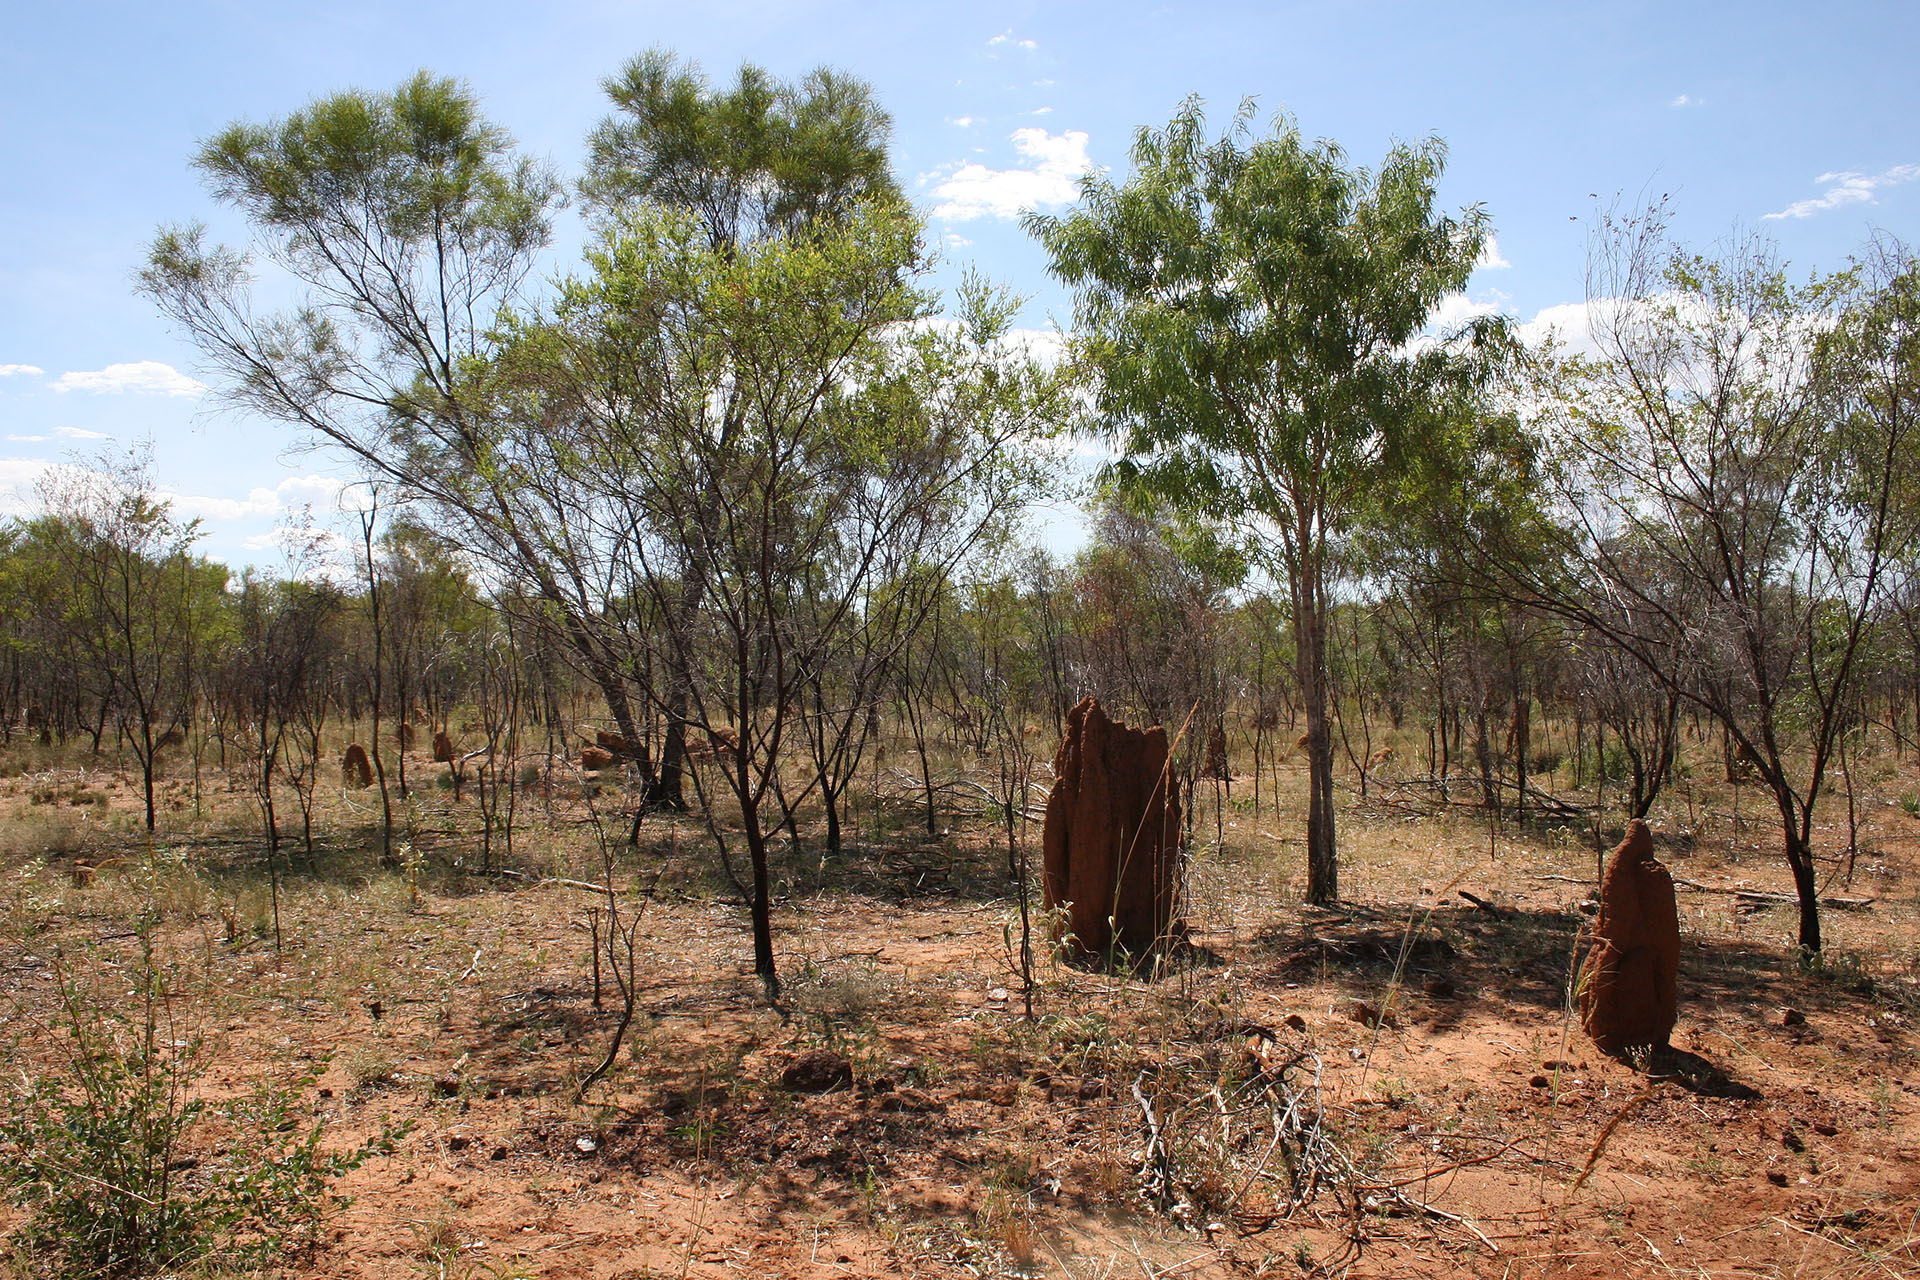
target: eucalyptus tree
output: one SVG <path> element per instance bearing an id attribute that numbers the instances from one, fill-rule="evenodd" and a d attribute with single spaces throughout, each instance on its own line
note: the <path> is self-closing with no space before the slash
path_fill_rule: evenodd
<path id="1" fill-rule="evenodd" d="M 1082 206 L 1059 218 L 1030 215 L 1026 224 L 1051 253 L 1053 273 L 1078 290 L 1075 353 L 1097 375 L 1096 400 L 1106 429 L 1125 451 L 1114 471 L 1121 480 L 1235 528 L 1260 566 L 1284 579 L 1296 632 L 1297 680 L 1307 716 L 1309 748 L 1308 900 L 1323 903 L 1338 897 L 1326 629 L 1341 540 L 1450 402 L 1472 387 L 1483 364 L 1474 357 L 1497 327 L 1477 325 L 1467 341 L 1417 342 L 1442 297 L 1463 288 L 1483 245 L 1487 218 L 1477 206 L 1450 217 L 1434 210 L 1445 147 L 1436 139 L 1392 148 L 1377 172 L 1351 166 L 1336 143 L 1306 143 L 1292 119 L 1277 115 L 1265 136 L 1253 137 L 1254 104 L 1244 102 L 1225 136 L 1208 138 L 1201 103 L 1190 98 L 1164 130 L 1141 130 L 1132 148 L 1133 175 L 1122 184 L 1096 174 L 1082 179 Z"/>
<path id="2" fill-rule="evenodd" d="M 9 741 L 16 712 L 26 730 L 37 730 L 45 743 L 57 733 L 62 740 L 83 723 L 84 709 L 92 688 L 74 629 L 69 624 L 73 583 L 57 559 L 69 533 L 62 519 L 45 515 L 36 518 L 13 520 L 0 530 L 0 647 L 8 666 L 6 705 L 0 709 Z M 104 724 L 106 707 L 102 690 L 99 723 Z"/>

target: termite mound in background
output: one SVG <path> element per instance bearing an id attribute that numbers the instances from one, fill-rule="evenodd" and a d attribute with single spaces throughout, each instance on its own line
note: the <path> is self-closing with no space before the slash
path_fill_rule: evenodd
<path id="1" fill-rule="evenodd" d="M 353 743 L 346 749 L 342 762 L 343 781 L 347 787 L 360 788 L 371 787 L 373 780 L 373 774 L 370 761 L 365 748 L 361 744 Z"/>

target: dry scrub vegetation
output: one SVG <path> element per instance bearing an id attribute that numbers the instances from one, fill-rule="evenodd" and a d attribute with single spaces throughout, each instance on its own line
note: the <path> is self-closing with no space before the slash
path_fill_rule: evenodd
<path id="1" fill-rule="evenodd" d="M 168 820 L 148 848 L 136 772 L 75 751 L 16 750 L 0 783 L 0 1035 L 6 1167 L 71 1130 L 53 1104 L 119 1097 L 122 1128 L 171 1118 L 145 1198 L 175 1201 L 191 1247 L 122 1268 L 209 1275 L 378 1276 L 1906 1276 L 1920 1266 L 1920 1091 L 1914 1070 L 1920 969 L 1920 821 L 1898 802 L 1920 779 L 1888 762 L 1867 796 L 1852 885 L 1832 884 L 1828 947 L 1815 963 L 1791 947 L 1792 903 L 1751 896 L 1788 890 L 1770 826 L 1728 788 L 1681 782 L 1652 816 L 1682 890 L 1682 1011 L 1672 1055 L 1622 1064 L 1595 1053 L 1569 1014 L 1569 982 L 1597 866 L 1593 831 L 1422 813 L 1383 775 L 1342 807 L 1346 903 L 1336 910 L 1303 907 L 1296 771 L 1281 768 L 1282 797 L 1198 784 L 1184 943 L 1136 974 L 1040 962 L 1026 1017 L 1002 822 L 955 787 L 948 834 L 928 838 L 913 796 L 857 798 L 842 855 L 827 860 L 803 810 L 799 846 L 776 849 L 774 927 L 786 990 L 771 1006 L 754 976 L 746 913 L 715 866 L 703 822 L 653 815 L 627 848 L 616 783 L 541 764 L 505 871 L 480 874 L 473 794 L 456 803 L 422 753 L 399 866 L 378 865 L 378 801 L 330 783 L 320 788 L 315 855 L 281 876 L 277 927 L 253 812 L 226 780 L 172 766 L 161 780 Z M 7 1219 L 10 1275 L 98 1274 L 70 1238 L 34 1234 L 33 1195 L 18 1195 Z M 68 1168 L 89 1212 L 112 1206 L 114 1167 Z M 151 1086 L 100 1095 L 80 1068 L 105 1064 Z M 631 972 L 632 1017 L 609 1069 L 581 1091 L 611 1045 Z M 1845 829 L 1819 851 L 1837 878 Z M 958 780 L 979 762 L 954 756 L 935 763 Z M 255 1200 L 212 1203 L 245 1178 Z M 907 754 L 889 742 L 881 782 Z"/>

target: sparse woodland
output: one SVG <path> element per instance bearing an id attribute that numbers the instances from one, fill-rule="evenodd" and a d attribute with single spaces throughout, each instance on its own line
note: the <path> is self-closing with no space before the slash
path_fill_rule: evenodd
<path id="1" fill-rule="evenodd" d="M 1669 242 L 1660 206 L 1603 216 L 1590 233 L 1591 350 L 1528 346 L 1496 319 L 1436 333 L 1427 321 L 1479 256 L 1489 213 L 1435 208 L 1443 145 L 1404 145 L 1371 171 L 1246 109 L 1215 131 L 1195 103 L 1138 139 L 1129 175 L 1088 179 L 1081 208 L 1029 223 L 1079 304 L 1062 358 L 1018 337 L 1014 294 L 975 279 L 942 309 L 917 214 L 893 181 L 886 114 L 862 82 L 830 70 L 784 84 L 749 66 L 724 85 L 658 52 L 613 78 L 585 174 L 560 177 L 521 155 L 460 84 L 422 74 L 390 93 L 346 93 L 211 137 L 194 163 L 252 240 L 229 249 L 192 223 L 161 230 L 138 286 L 197 344 L 222 395 L 363 469 L 351 539 L 299 536 L 278 573 L 205 561 L 134 453 L 57 473 L 36 516 L 0 527 L 0 1146 L 10 1275 L 1905 1275 L 1920 1267 L 1920 1096 L 1920 260 L 1889 240 L 1804 283 L 1755 239 L 1703 251 Z M 1064 964 L 1039 892 L 1039 822 L 1067 709 L 1091 694 L 1118 720 L 1167 726 L 1185 823 L 1184 931 L 1153 955 Z M 1637 816 L 1678 880 L 1684 945 L 1676 1065 L 1606 1059 L 1569 1018 L 1600 858 Z M 1063 556 L 1033 537 L 1035 509 L 1073 500 L 1089 511 L 1086 545 Z M 592 230 L 580 263 L 547 254 L 564 196 Z M 1067 463 L 1093 437 L 1116 459 L 1092 478 Z"/>

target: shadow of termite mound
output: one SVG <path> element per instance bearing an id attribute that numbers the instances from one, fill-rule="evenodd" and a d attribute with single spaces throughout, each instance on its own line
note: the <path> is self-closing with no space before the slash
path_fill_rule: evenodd
<path id="1" fill-rule="evenodd" d="M 1644 1056 L 1645 1069 L 1650 1081 L 1664 1081 L 1672 1083 L 1699 1097 L 1749 1101 L 1761 1100 L 1763 1096 L 1760 1091 L 1728 1075 L 1722 1068 L 1700 1055 L 1683 1050 L 1668 1047 L 1655 1050 Z M 1631 1061 L 1631 1055 L 1625 1055 L 1625 1060 Z"/>

